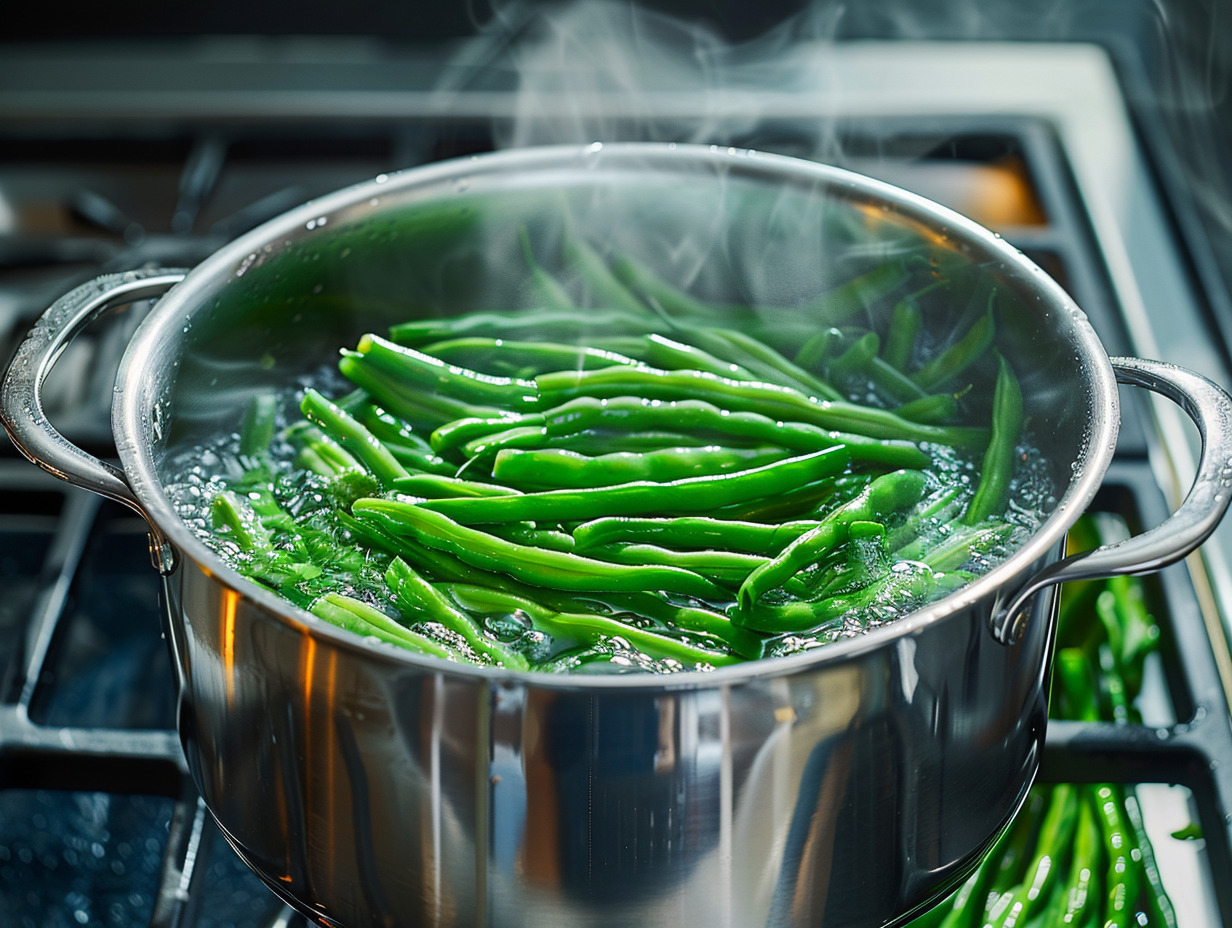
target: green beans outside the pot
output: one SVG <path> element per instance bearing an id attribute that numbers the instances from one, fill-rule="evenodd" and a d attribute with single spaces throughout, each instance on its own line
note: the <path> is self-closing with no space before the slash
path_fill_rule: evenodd
<path id="1" fill-rule="evenodd" d="M 1057 872 L 1062 862 L 1058 855 L 1067 854 L 1074 835 L 1078 810 L 1082 797 L 1078 790 L 1070 784 L 1058 784 L 1050 789 L 1048 805 L 1035 845 L 1035 852 L 1027 867 L 1023 880 L 1002 904 L 999 914 L 992 922 L 994 928 L 1007 928 L 1028 923 L 1048 902 L 1057 879 Z"/>
<path id="2" fill-rule="evenodd" d="M 766 465 L 790 456 L 790 452 L 775 447 L 731 448 L 707 446 L 699 448 L 672 448 L 643 452 L 618 452 L 592 457 L 564 449 L 552 448 L 523 450 L 506 448 L 498 452 L 492 466 L 493 478 L 510 486 L 531 489 L 603 487 L 638 481 L 666 482 L 693 476 L 718 475 Z"/>
<path id="3" fill-rule="evenodd" d="M 579 552 L 595 547 L 615 543 L 648 543 L 674 548 L 716 549 L 772 557 L 778 554 L 788 543 L 819 524 L 814 520 L 795 521 L 774 525 L 736 520 L 724 520 L 701 516 L 672 518 L 602 517 L 579 525 L 572 533 Z"/>
<path id="4" fill-rule="evenodd" d="M 611 564 L 565 552 L 520 545 L 458 523 L 440 512 L 427 508 L 454 502 L 471 502 L 459 499 L 432 501 L 417 505 L 369 497 L 356 501 L 351 508 L 355 517 L 376 522 L 388 533 L 405 540 L 404 544 L 424 545 L 442 550 L 475 567 L 508 575 L 527 584 L 561 590 L 594 591 L 626 591 L 659 590 L 721 601 L 724 595 L 721 588 L 696 574 L 677 568 L 653 565 L 635 566 Z M 495 500 L 516 499 L 520 497 L 491 497 Z"/>
<path id="5" fill-rule="evenodd" d="M 963 519 L 968 525 L 977 524 L 1003 511 L 1005 506 L 1017 456 L 1017 444 L 1023 421 L 1023 399 L 1017 379 L 1007 360 L 998 352 L 998 374 L 994 391 L 991 435 L 985 452 L 978 486 Z"/>
<path id="6" fill-rule="evenodd" d="M 884 522 L 887 516 L 919 501 L 927 487 L 927 476 L 915 471 L 899 471 L 875 479 L 863 493 L 823 518 L 817 527 L 799 536 L 772 560 L 754 570 L 740 587 L 737 596 L 738 609 L 733 618 L 737 623 L 764 631 L 777 631 L 772 628 L 760 628 L 752 609 L 764 593 L 782 586 L 785 581 L 810 564 L 815 563 L 846 539 L 849 523 L 856 521 Z"/>
<path id="7" fill-rule="evenodd" d="M 549 529 L 531 528 L 519 523 L 495 523 L 488 526 L 488 531 L 492 534 L 517 544 L 569 552 L 577 552 L 577 546 L 573 536 L 564 532 Z"/>
<path id="8" fill-rule="evenodd" d="M 496 665 L 517 670 L 526 670 L 529 665 L 525 657 L 508 645 L 483 632 L 472 618 L 452 605 L 444 595 L 400 558 L 394 558 L 385 574 L 388 587 L 396 602 L 405 612 L 442 625 L 461 636 L 471 650 Z"/>
<path id="9" fill-rule="evenodd" d="M 385 486 L 389 486 L 399 478 L 408 477 L 407 471 L 378 439 L 361 423 L 316 391 L 309 388 L 301 401 L 301 411 L 310 421 L 314 422 L 357 459 Z"/>
<path id="10" fill-rule="evenodd" d="M 582 521 L 608 515 L 672 515 L 710 511 L 719 506 L 765 497 L 842 472 L 848 465 L 851 456 L 846 446 L 837 446 L 747 470 L 713 476 L 693 477 L 662 483 L 643 481 L 607 487 L 534 492 L 508 497 L 425 501 L 424 507 L 466 524 L 515 521 Z"/>
<path id="11" fill-rule="evenodd" d="M 574 640 L 593 645 L 604 639 L 619 638 L 654 657 L 674 659 L 685 665 L 707 664 L 721 666 L 737 662 L 739 657 L 703 648 L 658 632 L 633 626 L 613 618 L 586 613 L 560 613 L 532 600 L 493 590 L 487 587 L 452 583 L 446 588 L 456 601 L 477 612 L 520 611 L 531 618 L 535 625 L 555 637 Z"/>
<path id="12" fill-rule="evenodd" d="M 317 617 L 364 637 L 375 637 L 383 641 L 427 655 L 449 660 L 459 660 L 458 655 L 449 648 L 429 637 L 404 627 L 380 611 L 359 600 L 336 593 L 330 593 L 318 598 L 308 610 Z"/>

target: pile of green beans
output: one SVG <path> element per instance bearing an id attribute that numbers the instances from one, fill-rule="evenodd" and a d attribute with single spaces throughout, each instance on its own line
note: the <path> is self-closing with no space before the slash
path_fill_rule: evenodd
<path id="1" fill-rule="evenodd" d="M 995 304 L 943 345 L 922 343 L 919 299 L 941 286 L 927 262 L 892 259 L 820 295 L 797 314 L 815 333 L 789 350 L 751 309 L 705 304 L 624 257 L 605 262 L 584 242 L 568 242 L 564 257 L 603 308 L 579 308 L 569 289 L 538 265 L 523 235 L 539 307 L 407 321 L 344 350 L 337 368 L 353 390 L 332 400 L 309 388 L 296 409 L 281 412 L 272 397 L 257 397 L 244 421 L 233 466 L 212 484 L 214 541 L 240 571 L 328 621 L 424 654 L 516 669 L 571 669 L 604 662 L 660 671 L 712 667 L 819 646 L 892 620 L 964 584 L 1033 529 L 1032 515 L 1005 511 L 1023 454 L 1021 396 L 1013 368 L 994 350 Z M 896 303 L 887 331 L 852 329 L 849 317 Z M 973 417 L 964 396 L 993 398 Z"/>
<path id="2" fill-rule="evenodd" d="M 1023 809 L 970 879 L 948 900 L 910 923 L 908 928 L 957 928 L 961 926 L 1001 926 L 1100 928 L 1175 928 L 1176 916 L 1161 881 L 1134 788 L 1120 783 L 1060 783 L 1034 786 Z M 1135 576 L 1068 584 L 1062 590 L 1050 717 L 1094 723 L 1130 724 L 1138 720 L 1133 706 L 1141 684 L 1145 661 L 1159 639 L 1159 629 L 1149 611 L 1142 581 Z M 1082 517 L 1070 533 L 1070 552 L 1121 541 L 1129 533 L 1119 516 L 1103 513 Z"/>

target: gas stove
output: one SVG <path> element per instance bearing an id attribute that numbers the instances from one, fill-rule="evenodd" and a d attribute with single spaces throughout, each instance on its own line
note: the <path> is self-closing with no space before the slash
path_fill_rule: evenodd
<path id="1" fill-rule="evenodd" d="M 244 230 L 306 199 L 384 172 L 493 148 L 522 114 L 523 99 L 474 55 L 461 74 L 455 53 L 390 59 L 363 42 L 198 40 L 97 50 L 22 46 L 0 63 L 0 361 L 52 299 L 101 272 L 152 265 L 190 266 Z M 1088 314 L 1109 352 L 1175 361 L 1226 385 L 1232 381 L 1218 278 L 1195 269 L 1201 245 L 1185 237 L 1187 205 L 1166 195 L 1157 158 L 1142 145 L 1112 59 L 1094 44 L 865 42 L 818 44 L 819 85 L 757 93 L 667 90 L 631 101 L 617 92 L 592 98 L 616 128 L 637 135 L 650 121 L 699 129 L 698 113 L 723 129 L 712 141 L 838 162 L 952 206 L 1003 235 L 1062 283 Z M 175 735 L 172 670 L 160 632 L 157 574 L 149 566 L 145 525 L 135 514 L 55 481 L 26 464 L 6 445 L 0 458 L 0 656 L 8 668 L 0 711 L 0 904 L 9 925 L 251 927 L 298 923 L 231 852 L 196 796 Z M 1042 779 L 1137 783 L 1165 882 L 1184 928 L 1232 922 L 1232 656 L 1232 528 L 1229 524 L 1186 562 L 1166 570 L 1149 584 L 1164 640 L 1141 702 L 1142 725 L 1055 723 L 1049 729 Z M 1170 405 L 1127 390 L 1116 460 L 1097 504 L 1141 527 L 1158 523 L 1184 492 L 1200 446 L 1185 418 Z M 75 442 L 101 456 L 111 455 L 107 409 L 116 362 L 141 312 L 134 311 L 73 343 L 48 382 L 44 397 L 52 421 Z M 1201 825 L 1201 840 L 1173 837 L 1192 820 Z M 550 93 L 535 112 L 554 112 Z"/>

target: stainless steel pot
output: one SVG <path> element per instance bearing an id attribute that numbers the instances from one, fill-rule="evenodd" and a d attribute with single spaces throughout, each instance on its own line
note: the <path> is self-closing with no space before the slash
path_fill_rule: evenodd
<path id="1" fill-rule="evenodd" d="M 130 505 L 150 522 L 153 558 L 165 581 L 166 621 L 180 683 L 179 727 L 190 768 L 211 812 L 237 851 L 276 893 L 325 926 L 872 926 L 899 920 L 957 884 L 1019 806 L 1037 771 L 1044 725 L 1055 582 L 1155 569 L 1188 553 L 1210 533 L 1228 505 L 1232 403 L 1219 387 L 1166 364 L 1106 356 L 1084 316 L 1056 284 L 999 238 L 933 203 L 848 172 L 778 157 L 686 147 L 622 145 L 514 151 L 381 177 L 294 210 L 228 246 L 190 272 L 150 271 L 100 278 L 53 305 L 21 347 L 3 383 L 3 423 L 24 454 L 54 474 Z M 519 225 L 550 236 L 565 214 L 597 242 L 614 241 L 691 287 L 779 306 L 903 249 L 921 249 L 1000 294 L 998 346 L 1019 371 L 1033 434 L 1058 490 L 1051 516 L 1020 551 L 964 590 L 866 636 L 795 656 L 670 677 L 534 675 L 447 664 L 362 640 L 318 620 L 237 576 L 178 518 L 167 493 L 181 447 L 233 425 L 254 386 L 290 383 L 359 335 L 447 295 L 452 306 L 502 306 L 510 291 L 496 258 L 516 259 Z M 1117 381 L 1145 386 L 1178 402 L 1204 432 L 1205 451 L 1189 498 L 1165 524 L 1114 548 L 1060 561 L 1064 534 L 1098 490 L 1118 433 Z M 39 386 L 64 344 L 107 308 L 162 295 L 126 353 L 116 381 L 113 419 L 120 469 L 94 459 L 59 436 L 41 413 Z M 946 330 L 965 306 L 925 321 L 933 336 Z"/>

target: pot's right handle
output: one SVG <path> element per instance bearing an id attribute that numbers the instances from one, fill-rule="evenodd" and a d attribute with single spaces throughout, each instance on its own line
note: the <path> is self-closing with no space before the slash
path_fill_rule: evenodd
<path id="1" fill-rule="evenodd" d="M 48 420 L 42 408 L 41 389 L 46 376 L 69 343 L 95 318 L 113 308 L 160 296 L 181 280 L 188 271 L 176 269 L 144 269 L 101 276 L 85 283 L 55 302 L 40 318 L 18 348 L 0 386 L 0 419 L 14 444 L 25 457 L 54 476 L 124 504 L 145 516 L 143 509 L 120 470 L 82 450 L 62 435 Z M 161 546 L 162 538 L 154 538 L 155 543 Z"/>
<path id="2" fill-rule="evenodd" d="M 1199 546 L 1215 529 L 1232 501 L 1232 398 L 1223 389 L 1202 376 L 1167 363 L 1133 358 L 1110 358 L 1118 382 L 1144 387 L 1169 399 L 1181 407 L 1198 428 L 1203 446 L 1192 488 L 1176 511 L 1160 525 L 1122 542 L 1101 547 L 1060 560 L 1040 571 L 993 612 L 992 631 L 997 640 L 1006 645 L 1015 643 L 1023 633 L 1027 619 L 1026 602 L 1044 587 L 1063 582 L 1154 572 L 1182 558 Z"/>

